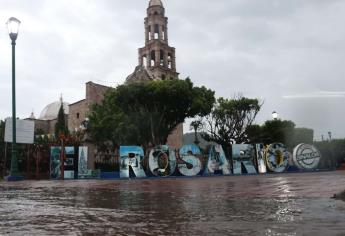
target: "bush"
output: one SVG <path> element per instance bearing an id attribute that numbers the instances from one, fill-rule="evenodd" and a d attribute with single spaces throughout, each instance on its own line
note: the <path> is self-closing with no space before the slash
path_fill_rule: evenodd
<path id="1" fill-rule="evenodd" d="M 336 168 L 340 167 L 341 163 L 345 163 L 345 139 L 340 139 L 338 140 L 326 141 L 318 142 L 314 142 L 314 144 L 320 151 L 322 155 L 322 160 L 320 164 L 320 168 Z"/>

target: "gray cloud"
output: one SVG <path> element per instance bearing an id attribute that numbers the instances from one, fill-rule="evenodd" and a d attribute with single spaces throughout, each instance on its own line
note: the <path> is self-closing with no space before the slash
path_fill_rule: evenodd
<path id="1" fill-rule="evenodd" d="M 170 45 L 177 48 L 177 66 L 182 78 L 190 76 L 197 85 L 205 85 L 215 90 L 218 96 L 230 97 L 239 93 L 249 97 L 257 97 L 266 102 L 258 118 L 259 123 L 269 119 L 273 110 L 278 110 L 281 118 L 294 120 L 298 126 L 315 128 L 317 138 L 329 131 L 333 132 L 335 137 L 345 137 L 345 128 L 343 124 L 345 80 L 344 53 L 345 29 L 342 25 L 345 17 L 345 2 L 340 0 L 291 0 L 287 1 L 265 0 L 260 1 L 244 0 L 179 0 L 169 1 L 165 0 L 166 11 L 169 18 L 169 31 Z M 23 21 L 17 48 L 17 81 L 18 115 L 22 117 L 28 116 L 33 108 L 37 116 L 47 103 L 55 101 L 62 92 L 66 101 L 74 102 L 84 97 L 84 83 L 90 80 L 96 82 L 114 86 L 123 82 L 137 64 L 137 48 L 142 47 L 144 43 L 144 32 L 143 21 L 148 1 L 94 0 L 61 0 L 57 1 L 41 0 L 1 0 L 0 21 L 5 23 L 10 16 L 16 16 Z M 10 44 L 5 25 L 0 28 L 0 77 L 2 81 L 0 88 L 0 118 L 11 115 Z"/>

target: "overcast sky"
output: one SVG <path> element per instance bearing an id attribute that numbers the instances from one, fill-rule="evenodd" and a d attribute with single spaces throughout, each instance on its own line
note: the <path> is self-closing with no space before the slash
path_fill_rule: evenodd
<path id="1" fill-rule="evenodd" d="M 189 75 L 196 85 L 204 85 L 216 91 L 217 96 L 231 97 L 237 94 L 261 99 L 265 103 L 256 122 L 260 123 L 271 118 L 272 111 L 277 111 L 282 119 L 292 120 L 300 127 L 314 128 L 316 140 L 331 131 L 335 138 L 345 137 L 345 111 L 345 0 L 167 0 L 163 0 L 169 20 L 169 44 L 177 49 L 177 68 L 182 79 Z M 125 79 L 134 69 L 137 64 L 137 48 L 144 46 L 144 21 L 149 0 L 0 0 L 0 118 L 11 116 L 11 46 L 5 23 L 9 17 L 14 16 L 23 21 L 17 43 L 17 115 L 22 118 L 28 117 L 33 109 L 36 117 L 46 105 L 59 99 L 61 92 L 65 101 L 72 103 L 85 98 L 85 83 L 91 81 L 111 86 L 123 83 Z"/>

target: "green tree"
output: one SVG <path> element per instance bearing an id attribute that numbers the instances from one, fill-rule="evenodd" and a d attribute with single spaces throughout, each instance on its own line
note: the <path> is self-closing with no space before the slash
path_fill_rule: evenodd
<path id="1" fill-rule="evenodd" d="M 91 133 L 94 138 L 100 141 L 110 140 L 115 146 L 120 144 L 155 145 L 165 144 L 168 137 L 177 126 L 188 118 L 207 115 L 211 110 L 215 101 L 214 96 L 214 92 L 204 87 L 195 87 L 188 77 L 186 80 L 151 81 L 122 85 L 108 91 L 102 104 L 93 107 L 90 118 L 91 126 Z"/>
<path id="2" fill-rule="evenodd" d="M 197 146 L 200 142 L 198 138 L 198 131 L 202 130 L 203 124 L 201 120 L 195 120 L 193 121 L 192 121 L 190 125 L 190 129 L 194 131 L 194 142 Z"/>
<path id="3" fill-rule="evenodd" d="M 63 105 L 62 103 L 61 105 L 58 113 L 57 122 L 55 125 L 55 135 L 57 138 L 61 135 L 67 135 L 68 133 L 68 127 L 66 123 L 66 119 L 64 110 Z"/>
<path id="4" fill-rule="evenodd" d="M 205 132 L 203 135 L 204 139 L 208 141 L 212 141 L 222 145 L 224 148 L 228 148 L 234 143 L 244 143 L 248 141 L 248 139 L 246 131 L 248 126 L 251 126 L 260 110 L 262 105 L 257 99 L 253 99 L 242 97 L 237 97 L 239 98 L 229 99 L 219 98 L 210 115 L 206 116 L 205 121 Z"/>
<path id="5" fill-rule="evenodd" d="M 294 131 L 293 142 L 293 146 L 295 146 L 301 143 L 303 143 L 312 144 L 314 141 L 314 131 L 313 129 L 305 128 L 295 128 Z"/>
<path id="6" fill-rule="evenodd" d="M 255 143 L 266 143 L 262 140 L 266 139 L 264 137 L 263 130 L 262 126 L 261 126 L 257 124 L 253 124 L 249 126 L 248 126 L 246 130 L 246 132 L 248 139 L 249 142 L 254 144 Z"/>
<path id="7" fill-rule="evenodd" d="M 270 120 L 266 121 L 262 128 L 263 136 L 264 134 L 264 140 L 267 144 L 277 142 L 283 143 L 289 147 L 293 146 L 292 145 L 294 134 L 295 125 L 294 122 L 287 120 L 282 120 L 279 119 L 275 120 Z"/>
<path id="8" fill-rule="evenodd" d="M 296 128 L 294 122 L 287 120 L 282 120 L 278 119 L 276 120 L 269 120 L 265 122 L 262 126 L 257 125 L 253 125 L 247 128 L 247 134 L 249 139 L 251 143 L 259 143 L 270 144 L 275 142 L 279 142 L 284 144 L 291 148 L 295 146 L 300 143 L 313 143 L 313 130 L 308 129 Z"/>

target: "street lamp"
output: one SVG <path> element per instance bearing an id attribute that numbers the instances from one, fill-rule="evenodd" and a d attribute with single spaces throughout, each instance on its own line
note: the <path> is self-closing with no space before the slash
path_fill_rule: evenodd
<path id="1" fill-rule="evenodd" d="M 332 141 L 332 132 L 330 131 L 328 132 L 329 140 Z"/>
<path id="2" fill-rule="evenodd" d="M 15 50 L 16 40 L 18 36 L 19 28 L 21 22 L 17 19 L 13 17 L 12 17 L 7 21 L 7 25 L 10 38 L 12 42 L 12 96 L 12 153 L 11 164 L 10 175 L 7 180 L 19 180 L 23 178 L 18 176 L 18 168 L 16 144 L 16 106 L 15 85 Z"/>
<path id="3" fill-rule="evenodd" d="M 277 120 L 278 118 L 278 113 L 275 111 L 273 111 L 272 116 L 273 120 Z"/>

